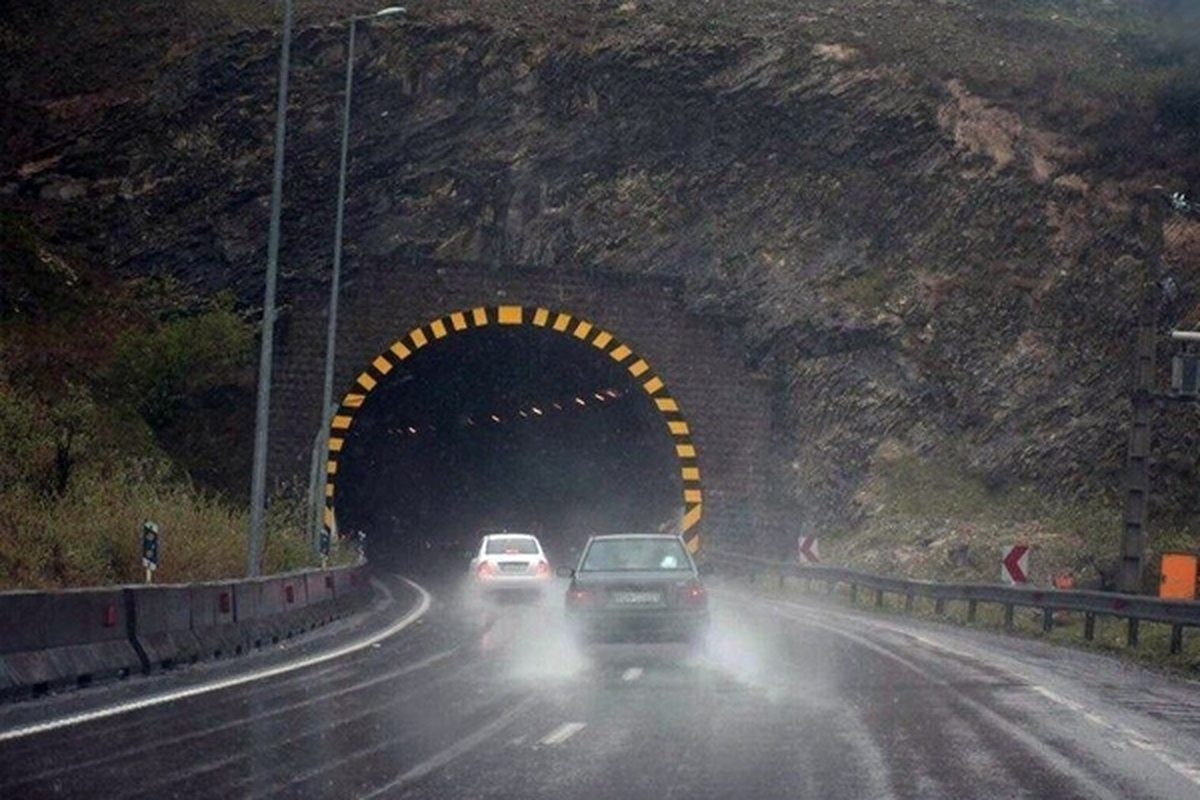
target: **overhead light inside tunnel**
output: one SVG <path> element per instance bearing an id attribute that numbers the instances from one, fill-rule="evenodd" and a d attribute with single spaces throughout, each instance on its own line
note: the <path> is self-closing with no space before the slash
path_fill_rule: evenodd
<path id="1" fill-rule="evenodd" d="M 458 420 L 458 428 L 478 428 L 481 422 L 496 425 L 506 425 L 519 419 L 528 420 L 545 417 L 548 410 L 563 412 L 568 409 L 555 400 L 549 404 L 539 403 L 519 408 L 510 412 L 501 411 L 480 415 L 463 414 Z M 606 403 L 625 396 L 625 392 L 611 388 L 608 388 L 574 397 L 574 408 L 583 408 L 600 403 Z M 437 436 L 439 432 L 438 426 L 430 424 L 419 427 L 410 425 L 386 429 L 388 434 L 394 436 L 415 436 L 425 431 Z"/>

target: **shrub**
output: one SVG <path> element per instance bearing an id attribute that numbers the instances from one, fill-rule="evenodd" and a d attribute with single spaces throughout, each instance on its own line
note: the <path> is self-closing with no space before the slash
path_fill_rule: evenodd
<path id="1" fill-rule="evenodd" d="M 161 429 L 174 421 L 185 402 L 213 388 L 236 383 L 249 363 L 254 336 L 253 328 L 234 312 L 231 301 L 225 297 L 213 308 L 194 315 L 167 320 L 151 330 L 127 332 L 117 342 L 109 379 L 115 393 L 136 409 L 152 428 Z"/>
<path id="2" fill-rule="evenodd" d="M 144 580 L 140 549 L 142 524 L 149 520 L 158 524 L 161 533 L 160 562 L 154 582 L 178 583 L 243 577 L 247 574 L 249 510 L 234 507 L 217 496 L 199 491 L 175 474 L 173 465 L 162 459 L 128 459 L 117 468 L 93 469 L 81 473 L 63 497 L 46 497 L 19 485 L 0 492 L 0 590 L 53 588 L 138 583 Z M 263 574 L 295 570 L 316 565 L 303 526 L 295 523 L 304 513 L 291 508 L 288 500 L 275 500 L 265 519 L 266 543 Z"/>

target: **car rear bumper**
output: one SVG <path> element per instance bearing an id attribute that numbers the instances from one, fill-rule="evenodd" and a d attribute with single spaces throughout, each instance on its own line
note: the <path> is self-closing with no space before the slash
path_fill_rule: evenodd
<path id="1" fill-rule="evenodd" d="M 708 611 L 682 611 L 673 609 L 669 610 L 611 611 L 567 611 L 567 618 L 570 628 L 586 641 L 695 641 L 703 638 L 708 632 L 710 621 Z"/>
<path id="2" fill-rule="evenodd" d="M 511 576 L 509 577 L 498 577 L 485 580 L 476 579 L 474 583 L 478 590 L 485 594 L 506 594 L 513 593 L 517 594 L 544 593 L 553 581 L 533 576 Z"/>

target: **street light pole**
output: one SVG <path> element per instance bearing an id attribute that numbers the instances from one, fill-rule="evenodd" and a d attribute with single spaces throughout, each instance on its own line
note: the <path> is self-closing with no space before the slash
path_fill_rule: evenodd
<path id="1" fill-rule="evenodd" d="M 336 407 L 333 403 L 333 388 L 338 310 L 340 297 L 340 284 L 347 171 L 356 29 L 357 21 L 406 13 L 406 8 L 395 6 L 382 9 L 372 14 L 350 17 L 346 61 L 340 154 L 333 261 L 332 266 L 321 417 L 322 432 L 321 445 L 314 451 L 313 485 L 310 489 L 313 505 L 314 532 L 318 537 L 324 525 L 323 514 L 324 503 L 318 492 L 321 471 L 317 459 L 328 453 L 330 430 Z"/>
<path id="2" fill-rule="evenodd" d="M 1150 470 L 1152 426 L 1156 396 L 1154 391 L 1159 314 L 1161 302 L 1160 265 L 1163 242 L 1163 198 L 1155 191 L 1140 199 L 1137 217 L 1140 228 L 1138 232 L 1146 246 L 1135 353 L 1134 379 L 1135 385 L 1132 397 L 1132 417 L 1128 447 L 1126 482 L 1126 499 L 1117 583 L 1118 592 L 1139 595 L 1143 590 L 1144 568 L 1150 496 Z"/>
<path id="3" fill-rule="evenodd" d="M 268 248 L 268 260 L 262 317 L 262 328 L 257 398 L 251 497 L 248 573 L 251 578 L 260 575 L 264 539 L 262 527 L 266 500 L 266 469 L 274 327 L 283 174 L 288 80 L 293 12 L 293 0 L 284 0 L 284 25 L 280 61 L 275 134 L 275 150 Z"/>

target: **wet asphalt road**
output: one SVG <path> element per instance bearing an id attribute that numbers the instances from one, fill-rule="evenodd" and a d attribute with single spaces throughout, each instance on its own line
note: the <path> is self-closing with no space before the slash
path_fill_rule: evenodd
<path id="1" fill-rule="evenodd" d="M 577 651 L 562 634 L 558 593 L 542 605 L 489 605 L 471 601 L 450 584 L 433 584 L 430 596 L 396 578 L 385 578 L 378 613 L 248 657 L 0 707 L 0 798 L 80 797 L 531 798 L 947 798 L 1200 799 L 1200 685 L 1044 644 L 794 601 L 766 600 L 730 587 L 714 587 L 714 633 L 706 655 L 673 645 L 604 645 Z M 329 650 L 374 636 L 379 641 L 331 658 Z M 250 671 L 279 673 L 242 683 Z M 145 707 L 115 712 L 120 703 L 146 703 Z M 232 685 L 208 691 L 204 685 L 223 680 Z"/>

